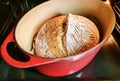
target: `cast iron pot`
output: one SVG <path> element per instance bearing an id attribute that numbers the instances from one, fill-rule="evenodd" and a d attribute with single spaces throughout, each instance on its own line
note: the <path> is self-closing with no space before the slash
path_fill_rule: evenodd
<path id="1" fill-rule="evenodd" d="M 114 28 L 115 22 L 115 16 L 111 8 L 106 5 L 106 4 L 99 0 L 51 0 L 46 2 L 45 2 L 35 7 L 25 14 L 21 19 L 17 25 L 15 29 L 13 29 L 3 43 L 1 47 L 1 53 L 4 60 L 9 64 L 13 66 L 19 68 L 23 68 L 34 67 L 41 73 L 50 76 L 63 76 L 68 75 L 74 73 L 83 68 L 91 62 L 98 52 L 108 39 Z M 32 44 L 33 40 L 35 35 L 43 24 L 49 19 L 55 16 L 62 14 L 67 14 L 65 13 L 70 13 L 80 15 L 82 15 L 91 19 L 98 27 L 100 34 L 100 43 L 91 49 L 84 52 L 80 54 L 74 55 L 76 56 L 72 56 L 61 58 L 49 59 L 37 57 L 31 52 Z M 10 43 L 11 42 L 15 42 L 19 47 L 23 54 L 27 55 L 27 57 L 29 57 L 27 62 L 24 62 L 18 61 L 14 59 L 8 54 L 7 47 L 8 43 Z"/>

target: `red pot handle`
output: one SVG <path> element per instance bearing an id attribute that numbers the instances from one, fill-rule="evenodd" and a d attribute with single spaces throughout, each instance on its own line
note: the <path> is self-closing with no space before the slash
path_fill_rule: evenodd
<path id="1" fill-rule="evenodd" d="M 10 56 L 7 50 L 7 45 L 11 42 L 15 42 L 14 37 L 14 29 L 13 29 L 4 41 L 2 45 L 1 46 L 1 54 L 4 60 L 9 64 L 15 67 L 20 68 L 24 68 L 31 67 L 44 64 L 51 63 L 57 61 L 54 59 L 46 59 L 33 56 L 28 54 L 29 58 L 29 59 L 27 62 L 23 62 L 16 60 Z"/>

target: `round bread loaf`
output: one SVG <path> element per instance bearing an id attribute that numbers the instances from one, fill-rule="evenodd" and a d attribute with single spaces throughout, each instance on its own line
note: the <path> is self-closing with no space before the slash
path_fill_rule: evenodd
<path id="1" fill-rule="evenodd" d="M 35 38 L 34 47 L 34 51 L 36 55 L 41 57 L 48 58 L 58 58 L 63 57 L 70 56 L 74 55 L 79 54 L 87 50 L 88 50 L 98 44 L 99 42 L 100 37 L 99 36 L 99 32 L 96 26 L 92 21 L 85 17 L 76 15 L 73 15 L 69 13 L 70 14 L 55 17 L 48 20 L 41 28 Z"/>

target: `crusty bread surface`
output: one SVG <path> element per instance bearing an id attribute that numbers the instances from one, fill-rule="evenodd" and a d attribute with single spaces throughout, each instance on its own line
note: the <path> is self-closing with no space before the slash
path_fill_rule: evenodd
<path id="1" fill-rule="evenodd" d="M 57 58 L 70 56 L 74 55 L 79 54 L 95 46 L 99 43 L 100 35 L 99 37 L 99 32 L 96 25 L 90 20 L 88 18 L 81 16 L 77 15 L 73 15 L 69 13 L 70 14 L 58 16 L 50 19 L 42 26 L 35 38 L 34 47 L 34 51 L 37 56 L 47 58 Z"/>

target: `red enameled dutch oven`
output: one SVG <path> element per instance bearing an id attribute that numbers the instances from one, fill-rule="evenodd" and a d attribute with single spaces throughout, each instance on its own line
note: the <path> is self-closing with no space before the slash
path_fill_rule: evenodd
<path id="1" fill-rule="evenodd" d="M 93 59 L 104 44 L 106 42 L 114 28 L 115 22 L 115 16 L 111 8 L 106 5 L 106 4 L 99 0 L 52 0 L 45 2 L 35 7 L 25 14 L 21 19 L 17 25 L 15 29 L 13 29 L 3 43 L 1 47 L 1 53 L 4 60 L 9 64 L 13 66 L 19 68 L 23 68 L 34 67 L 41 73 L 50 76 L 63 76 L 71 74 L 75 72 L 76 72 L 84 67 Z M 45 21 L 46 21 L 50 18 L 60 14 L 64 14 L 69 13 L 69 12 L 73 14 L 82 15 L 92 19 L 97 25 L 100 33 L 100 43 L 91 49 L 84 52 L 80 54 L 74 55 L 76 56 L 72 56 L 61 58 L 51 59 L 47 59 L 34 56 L 32 52 L 31 53 L 32 43 L 34 36 L 38 31 Z M 28 56 L 29 58 L 27 62 L 24 62 L 18 61 L 14 59 L 8 54 L 6 46 L 11 42 L 15 42 L 19 47 L 23 53 L 24 54 Z"/>

